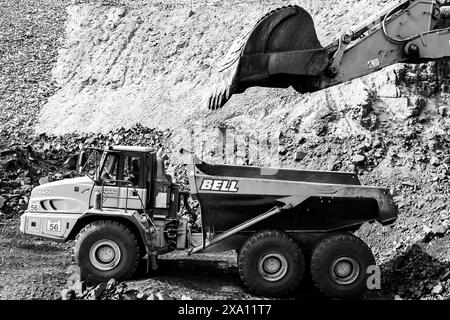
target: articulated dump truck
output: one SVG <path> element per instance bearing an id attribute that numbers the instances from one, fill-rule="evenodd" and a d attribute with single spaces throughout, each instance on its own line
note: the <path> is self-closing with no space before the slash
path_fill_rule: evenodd
<path id="1" fill-rule="evenodd" d="M 21 231 L 29 235 L 63 241 L 74 240 L 74 257 L 84 279 L 92 284 L 112 278 L 123 280 L 130 278 L 141 262 L 147 263 L 147 270 L 158 268 L 158 255 L 181 249 L 187 254 L 236 250 L 238 271 L 244 285 L 253 293 L 268 296 L 286 296 L 293 292 L 305 277 L 310 276 L 315 286 L 326 295 L 338 298 L 353 298 L 361 296 L 367 288 L 368 268 L 376 264 L 370 248 L 353 233 L 365 223 L 377 221 L 383 225 L 393 224 L 397 217 L 397 210 L 388 189 L 362 186 L 354 173 L 297 170 L 208 164 L 186 150 L 181 150 L 188 163 L 190 192 L 182 192 L 180 188 L 165 171 L 163 157 L 151 149 L 144 147 L 114 146 L 103 150 L 93 175 L 52 182 L 38 186 L 32 192 L 28 209 L 21 217 Z M 200 203 L 200 219 L 192 219 L 196 214 L 190 206 L 191 198 Z"/>

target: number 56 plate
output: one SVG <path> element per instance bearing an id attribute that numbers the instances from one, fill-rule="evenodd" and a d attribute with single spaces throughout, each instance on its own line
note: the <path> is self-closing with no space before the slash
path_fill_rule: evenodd
<path id="1" fill-rule="evenodd" d="M 48 220 L 47 223 L 47 231 L 51 231 L 58 232 L 61 230 L 61 221 L 54 221 Z"/>

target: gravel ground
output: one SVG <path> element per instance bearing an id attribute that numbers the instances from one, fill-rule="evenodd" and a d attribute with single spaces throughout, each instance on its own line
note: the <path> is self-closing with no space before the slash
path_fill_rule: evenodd
<path id="1" fill-rule="evenodd" d="M 53 242 L 34 239 L 23 235 L 19 230 L 19 221 L 11 219 L 4 221 L 0 220 L 0 299 L 58 299 L 60 296 L 60 291 L 66 284 L 67 276 L 65 272 L 70 264 L 71 259 L 68 245 Z"/>

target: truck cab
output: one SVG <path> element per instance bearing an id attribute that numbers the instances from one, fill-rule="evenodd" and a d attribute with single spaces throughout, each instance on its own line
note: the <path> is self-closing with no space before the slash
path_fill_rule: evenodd
<path id="1" fill-rule="evenodd" d="M 171 249 L 164 236 L 167 231 L 165 227 L 170 221 L 172 225 L 177 221 L 177 213 L 180 207 L 179 194 L 179 186 L 172 182 L 172 177 L 164 172 L 164 160 L 152 149 L 147 147 L 113 146 L 104 150 L 92 176 L 87 175 L 80 177 L 51 182 L 35 187 L 31 194 L 28 208 L 21 218 L 20 230 L 26 234 L 50 239 L 63 241 L 74 240 L 76 235 L 86 223 L 94 221 L 100 217 L 113 219 L 131 227 L 134 231 L 138 230 L 141 235 L 148 231 L 144 238 L 152 238 L 155 244 L 162 252 Z M 149 218 L 152 222 L 152 226 L 148 227 Z M 153 232 L 157 236 L 149 236 Z"/>
<path id="2" fill-rule="evenodd" d="M 164 172 L 164 159 L 157 156 L 152 148 L 142 147 L 116 146 L 110 148 L 103 153 L 95 180 L 95 186 L 94 191 L 100 190 L 104 196 L 102 207 L 107 208 L 127 210 L 150 210 L 152 215 L 175 218 L 178 210 L 177 202 L 178 198 L 178 186 L 172 182 L 172 177 Z"/>

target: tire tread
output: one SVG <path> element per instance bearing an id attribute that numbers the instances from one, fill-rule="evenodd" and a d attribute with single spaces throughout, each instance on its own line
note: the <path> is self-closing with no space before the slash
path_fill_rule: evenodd
<path id="1" fill-rule="evenodd" d="M 80 249 L 82 241 L 81 241 L 84 236 L 94 229 L 99 229 L 103 227 L 111 227 L 119 229 L 121 234 L 132 242 L 134 247 L 136 248 L 136 253 L 135 257 L 131 263 L 131 267 L 119 278 L 123 279 L 127 279 L 131 277 L 135 272 L 138 266 L 140 257 L 140 247 L 137 239 L 135 234 L 127 227 L 121 223 L 116 221 L 110 220 L 99 220 L 90 223 L 83 227 L 79 232 L 75 238 L 73 248 L 73 255 L 75 258 L 75 262 L 80 266 L 79 255 Z"/>
<path id="2" fill-rule="evenodd" d="M 258 290 L 252 287 L 245 276 L 245 270 L 244 272 L 246 258 L 249 252 L 255 244 L 267 238 L 272 238 L 281 240 L 286 241 L 295 248 L 299 253 L 300 260 L 299 267 L 301 268 L 297 274 L 297 278 L 291 282 L 289 287 L 282 292 L 269 294 L 276 297 L 287 295 L 296 289 L 303 275 L 305 267 L 304 266 L 304 259 L 301 250 L 293 239 L 283 232 L 275 230 L 265 230 L 258 233 L 248 238 L 244 243 L 239 252 L 239 257 L 237 262 L 238 270 L 240 276 L 244 284 L 253 294 L 262 295 L 266 295 L 269 293 L 262 291 Z"/>
<path id="3" fill-rule="evenodd" d="M 334 297 L 335 293 L 323 283 L 322 279 L 318 276 L 320 273 L 320 269 L 322 266 L 322 262 L 319 257 L 323 256 L 325 251 L 329 249 L 329 248 L 339 242 L 347 242 L 353 243 L 355 248 L 359 248 L 368 252 L 366 253 L 370 253 L 371 259 L 371 263 L 375 264 L 375 260 L 371 251 L 368 245 L 363 241 L 359 238 L 351 234 L 347 233 L 334 233 L 325 236 L 318 240 L 318 241 L 314 247 L 311 259 L 310 267 L 311 273 L 311 277 L 314 284 L 322 293 L 330 297 Z M 358 294 L 349 294 L 348 297 L 350 298 L 354 298 L 358 296 Z"/>

